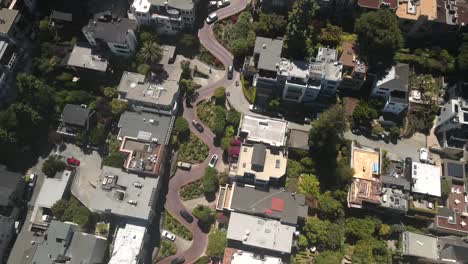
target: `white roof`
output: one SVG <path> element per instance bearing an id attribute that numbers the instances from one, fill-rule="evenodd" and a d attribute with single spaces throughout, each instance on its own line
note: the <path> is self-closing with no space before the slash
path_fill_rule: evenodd
<path id="1" fill-rule="evenodd" d="M 238 241 L 245 245 L 259 248 L 268 249 L 274 251 L 290 253 L 293 241 L 293 234 L 296 230 L 295 226 L 283 225 L 280 221 L 269 219 L 233 212 L 232 211 L 230 218 L 227 234 L 227 238 L 229 239 Z"/>
<path id="2" fill-rule="evenodd" d="M 416 162 L 412 162 L 412 173 L 413 185 L 412 192 L 431 195 L 433 196 L 440 197 L 441 195 L 441 184 L 440 180 L 441 174 L 441 168 L 437 166 Z"/>
<path id="3" fill-rule="evenodd" d="M 145 233 L 145 227 L 128 224 L 126 224 L 125 228 L 119 228 L 116 236 L 114 240 L 113 250 L 109 264 L 137 264 L 137 257 L 140 252 L 140 249 L 143 241 L 143 237 Z"/>
<path id="4" fill-rule="evenodd" d="M 286 144 L 286 140 L 287 122 L 280 120 L 267 119 L 263 117 L 244 116 L 241 122 L 240 128 L 242 132 L 248 133 L 247 139 L 250 141 L 259 142 L 265 143 L 274 146 L 283 146 Z"/>
<path id="5" fill-rule="evenodd" d="M 260 257 L 249 252 L 245 252 L 239 251 L 238 252 L 233 254 L 232 257 L 231 264 L 246 264 L 244 263 L 253 264 L 282 264 L 282 262 L 281 258 L 274 257 L 270 256 L 264 256 L 262 260 Z"/>
<path id="6" fill-rule="evenodd" d="M 46 208 L 50 208 L 59 200 L 63 198 L 63 195 L 67 187 L 70 176 L 72 172 L 67 170 L 62 172 L 60 176 L 52 178 L 45 178 L 36 201 L 35 205 Z"/>

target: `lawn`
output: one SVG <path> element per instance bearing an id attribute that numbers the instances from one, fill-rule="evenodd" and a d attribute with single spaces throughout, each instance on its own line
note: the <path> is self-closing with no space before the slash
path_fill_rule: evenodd
<path id="1" fill-rule="evenodd" d="M 192 233 L 184 226 L 175 219 L 169 212 L 165 211 L 165 213 L 164 228 L 168 230 L 176 235 L 181 237 L 187 240 L 192 240 Z"/>
<path id="2" fill-rule="evenodd" d="M 181 198 L 185 201 L 194 199 L 203 196 L 204 192 L 203 190 L 202 179 L 197 180 L 186 185 L 181 188 L 180 193 Z"/>
<path id="3" fill-rule="evenodd" d="M 156 260 L 153 262 L 156 263 L 165 258 L 175 254 L 177 250 L 175 244 L 166 240 L 162 240 L 161 242 L 160 249 L 157 256 Z"/>
<path id="4" fill-rule="evenodd" d="M 209 153 L 209 149 L 208 146 L 193 134 L 191 132 L 189 141 L 182 143 L 179 150 L 178 156 L 178 160 L 191 163 L 198 163 L 203 161 L 207 158 Z"/>

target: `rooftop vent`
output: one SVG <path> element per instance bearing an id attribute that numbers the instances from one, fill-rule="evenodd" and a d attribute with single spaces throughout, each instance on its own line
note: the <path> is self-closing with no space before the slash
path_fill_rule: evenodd
<path id="1" fill-rule="evenodd" d="M 266 49 L 267 47 L 266 43 L 265 45 L 264 43 L 262 46 L 263 49 Z"/>

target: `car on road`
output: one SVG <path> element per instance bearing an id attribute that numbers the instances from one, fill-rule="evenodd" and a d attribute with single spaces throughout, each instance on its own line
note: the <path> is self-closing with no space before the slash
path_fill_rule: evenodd
<path id="1" fill-rule="evenodd" d="M 181 209 L 180 214 L 187 222 L 192 223 L 194 220 L 193 216 L 185 210 L 182 210 Z"/>
<path id="2" fill-rule="evenodd" d="M 191 170 L 191 164 L 186 162 L 179 161 L 178 163 L 177 161 L 177 167 L 178 167 L 184 170 Z"/>
<path id="3" fill-rule="evenodd" d="M 215 153 L 210 160 L 209 164 L 208 165 L 209 167 L 214 168 L 217 162 L 218 158 L 218 157 Z"/>
<path id="4" fill-rule="evenodd" d="M 421 148 L 419 151 L 419 158 L 421 162 L 427 162 L 429 159 L 429 154 L 427 149 L 425 148 Z"/>
<path id="5" fill-rule="evenodd" d="M 204 131 L 204 127 L 196 120 L 194 120 L 193 119 L 192 124 L 200 133 Z"/>
<path id="6" fill-rule="evenodd" d="M 233 67 L 231 64 L 229 67 L 228 65 L 227 76 L 227 77 L 229 80 L 233 78 Z"/>
<path id="7" fill-rule="evenodd" d="M 30 174 L 29 179 L 28 185 L 31 189 L 35 187 L 37 181 L 38 175 L 33 173 L 34 174 Z"/>
<path id="8" fill-rule="evenodd" d="M 217 6 L 218 8 L 222 8 L 227 6 L 230 5 L 230 1 L 228 0 L 219 0 L 221 1 L 217 1 Z"/>
<path id="9" fill-rule="evenodd" d="M 171 264 L 181 264 L 185 263 L 185 258 L 183 257 L 179 257 L 171 261 Z"/>
<path id="10" fill-rule="evenodd" d="M 162 237 L 163 237 L 173 242 L 176 240 L 176 236 L 175 235 L 171 233 L 166 230 L 163 230 L 162 234 L 161 232 Z"/>
<path id="11" fill-rule="evenodd" d="M 74 166 L 78 166 L 80 165 L 80 161 L 77 159 L 73 157 L 69 157 L 71 158 L 67 158 L 67 164 L 70 165 Z"/>
<path id="12" fill-rule="evenodd" d="M 207 24 L 210 24 L 215 22 L 218 18 L 217 14 L 215 13 L 211 13 L 206 19 Z"/>

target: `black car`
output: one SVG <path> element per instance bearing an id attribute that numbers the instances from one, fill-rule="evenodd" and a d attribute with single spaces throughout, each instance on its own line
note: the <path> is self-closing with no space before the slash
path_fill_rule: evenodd
<path id="1" fill-rule="evenodd" d="M 194 220 L 193 216 L 191 214 L 184 210 L 182 210 L 181 209 L 180 214 L 187 222 L 192 223 Z"/>
<path id="2" fill-rule="evenodd" d="M 171 261 L 171 264 L 181 264 L 185 262 L 185 258 L 183 257 L 179 257 Z"/>
<path id="3" fill-rule="evenodd" d="M 204 128 L 198 121 L 194 120 L 192 122 L 193 126 L 197 129 L 197 131 L 201 132 L 200 133 L 204 131 Z"/>

